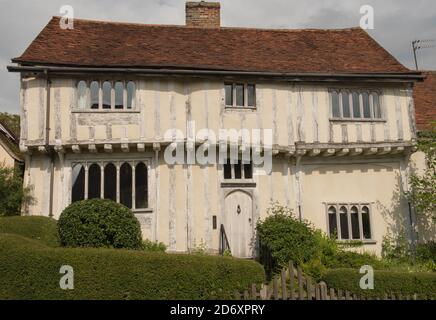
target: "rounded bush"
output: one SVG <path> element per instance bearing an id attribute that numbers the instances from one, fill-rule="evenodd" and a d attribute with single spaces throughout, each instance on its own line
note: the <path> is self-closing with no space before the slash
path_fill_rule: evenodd
<path id="1" fill-rule="evenodd" d="M 59 234 L 62 245 L 70 247 L 110 247 L 115 248 L 138 249 L 142 249 L 142 240 L 140 226 L 138 221 L 129 208 L 110 200 L 96 199 L 76 202 L 67 207 L 62 213 L 58 222 Z"/>
<path id="2" fill-rule="evenodd" d="M 264 221 L 260 221 L 257 225 L 257 230 L 260 242 L 263 250 L 267 250 L 278 263 L 279 265 L 284 266 L 291 260 L 298 265 L 308 261 L 316 255 L 319 250 L 319 245 L 314 231 L 309 223 L 299 220 L 292 215 L 292 210 L 275 204 L 269 211 L 269 215 Z"/>

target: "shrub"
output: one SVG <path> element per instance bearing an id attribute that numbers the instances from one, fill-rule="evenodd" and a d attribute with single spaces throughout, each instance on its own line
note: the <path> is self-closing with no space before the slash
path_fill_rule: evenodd
<path id="1" fill-rule="evenodd" d="M 143 240 L 143 247 L 144 251 L 153 252 L 165 252 L 167 248 L 165 244 L 161 242 L 153 242 L 149 240 L 145 240 L 144 242 Z"/>
<path id="2" fill-rule="evenodd" d="M 21 209 L 22 204 L 31 201 L 31 197 L 29 195 L 29 191 L 27 188 L 23 188 L 23 180 L 18 169 L 15 169 L 7 167 L 4 164 L 0 163 L 0 216 L 20 215 Z"/>
<path id="3" fill-rule="evenodd" d="M 307 222 L 297 220 L 292 214 L 292 210 L 275 204 L 269 211 L 269 215 L 264 221 L 257 223 L 257 231 L 261 245 L 271 252 L 272 257 L 277 260 L 279 265 L 284 266 L 291 260 L 298 264 L 304 263 L 316 256 L 318 250 L 318 245 L 315 233 L 311 227 Z"/>
<path id="4" fill-rule="evenodd" d="M 105 247 L 135 249 L 142 249 L 142 240 L 140 226 L 138 221 L 129 208 L 109 200 L 95 199 L 76 202 L 72 204 L 63 211 L 58 222 L 60 239 L 62 245 L 70 247 Z"/>
<path id="5" fill-rule="evenodd" d="M 36 216 L 21 217 L 0 217 L 0 233 L 16 234 L 28 238 L 37 240 L 48 246 L 55 247 L 60 246 L 60 243 L 58 233 L 57 221 L 48 217 Z"/>
<path id="6" fill-rule="evenodd" d="M 411 253 L 411 251 L 404 231 L 398 233 L 395 237 L 388 232 L 383 238 L 382 245 L 382 257 L 386 259 L 408 259 Z"/>
<path id="7" fill-rule="evenodd" d="M 252 283 L 261 284 L 264 280 L 264 272 L 261 265 L 253 261 L 228 257 L 173 254 L 127 250 L 118 250 L 103 248 L 50 248 L 37 241 L 14 235 L 0 234 L 0 299 L 111 299 L 126 300 L 153 299 L 164 300 L 181 299 L 185 300 L 196 299 L 233 299 L 235 290 L 242 291 L 250 287 Z M 71 265 L 74 270 L 74 290 L 62 290 L 59 286 L 60 275 L 59 270 L 62 265 Z"/>
<path id="8" fill-rule="evenodd" d="M 435 262 L 436 264 L 436 242 L 432 241 L 434 242 L 430 242 L 419 244 L 417 246 L 416 251 L 416 255 L 417 259 L 424 262 L 431 261 Z"/>
<path id="9" fill-rule="evenodd" d="M 335 263 L 330 267 L 335 268 L 354 268 L 358 269 L 364 265 L 369 265 L 376 269 L 383 269 L 384 265 L 378 257 L 373 254 L 367 253 L 360 253 L 349 251 L 342 251 L 337 253 Z"/>
<path id="10" fill-rule="evenodd" d="M 327 283 L 328 286 L 336 289 L 347 290 L 353 293 L 360 294 L 370 297 L 380 297 L 382 298 L 385 293 L 391 293 L 405 295 L 412 295 L 416 293 L 420 298 L 429 297 L 435 300 L 436 296 L 436 273 L 411 273 L 403 272 L 381 271 L 374 271 L 374 290 L 362 290 L 359 285 L 362 274 L 360 274 L 358 269 L 336 269 L 327 271 L 323 276 L 323 280 Z"/>

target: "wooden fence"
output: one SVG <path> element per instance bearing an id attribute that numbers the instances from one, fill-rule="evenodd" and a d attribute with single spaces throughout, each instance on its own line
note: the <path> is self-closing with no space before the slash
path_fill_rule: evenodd
<path id="1" fill-rule="evenodd" d="M 411 295 L 404 295 L 391 293 L 387 293 L 380 297 L 370 297 L 354 294 L 346 290 L 339 290 L 332 288 L 328 288 L 325 282 L 316 283 L 309 277 L 304 275 L 300 267 L 295 268 L 291 261 L 288 268 L 282 270 L 280 275 L 274 276 L 271 284 L 263 284 L 259 291 L 256 284 L 252 284 L 251 288 L 247 289 L 242 293 L 236 292 L 234 297 L 238 300 L 326 300 L 418 300 L 417 294 Z"/>

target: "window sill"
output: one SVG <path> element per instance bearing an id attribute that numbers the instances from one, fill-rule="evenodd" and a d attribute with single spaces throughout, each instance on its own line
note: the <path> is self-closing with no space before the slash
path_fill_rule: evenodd
<path id="1" fill-rule="evenodd" d="M 115 113 L 129 113 L 127 114 L 136 113 L 140 113 L 140 111 L 138 110 L 132 110 L 114 109 L 108 109 L 104 110 L 98 109 L 89 109 L 81 110 L 78 109 L 70 111 L 73 113 L 101 113 L 103 114 L 108 113 L 108 114 Z"/>
<path id="2" fill-rule="evenodd" d="M 387 120 L 385 119 L 356 119 L 338 118 L 330 118 L 329 121 L 332 122 L 350 122 L 354 123 L 359 122 L 368 123 L 376 123 L 376 122 L 380 123 L 387 122 Z"/>
<path id="3" fill-rule="evenodd" d="M 132 209 L 132 212 L 135 214 L 148 214 L 153 213 L 153 209 L 151 208 L 148 208 L 144 209 Z"/>
<path id="4" fill-rule="evenodd" d="M 255 111 L 258 109 L 255 107 L 251 107 L 235 106 L 237 107 L 233 106 L 226 105 L 225 108 L 226 111 Z"/>
<path id="5" fill-rule="evenodd" d="M 335 241 L 339 244 L 345 245 L 348 244 L 351 246 L 355 245 L 353 244 L 356 243 L 360 243 L 363 245 L 376 245 L 378 241 L 369 239 L 362 240 L 358 239 L 354 239 L 352 240 L 337 240 Z"/>
<path id="6" fill-rule="evenodd" d="M 251 181 L 230 181 L 226 182 L 221 182 L 221 187 L 224 188 L 254 188 L 256 187 L 256 183 Z"/>

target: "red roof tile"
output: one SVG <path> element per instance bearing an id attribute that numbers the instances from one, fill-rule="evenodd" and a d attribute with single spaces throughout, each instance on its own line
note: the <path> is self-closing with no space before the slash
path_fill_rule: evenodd
<path id="1" fill-rule="evenodd" d="M 415 83 L 414 92 L 415 111 L 416 117 L 416 121 L 418 130 L 425 130 L 430 129 L 430 123 L 436 121 L 436 71 L 426 71 L 422 73 L 427 76 L 424 81 Z"/>
<path id="2" fill-rule="evenodd" d="M 22 63 L 104 67 L 133 67 L 186 68 L 215 70 L 281 72 L 286 73 L 308 72 L 319 73 L 404 73 L 410 72 L 364 31 L 358 28 L 335 30 L 281 30 L 238 28 L 226 28 L 206 29 L 181 26 L 147 25 L 140 24 L 105 22 L 74 19 L 74 30 L 62 30 L 59 25 L 59 17 L 54 17 L 20 57 L 12 61 Z"/>

